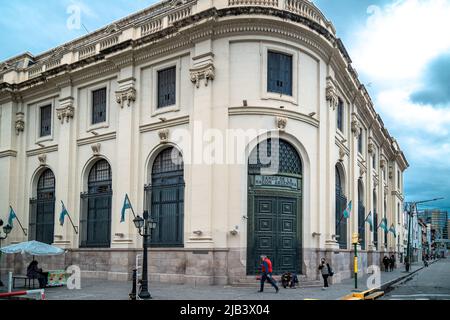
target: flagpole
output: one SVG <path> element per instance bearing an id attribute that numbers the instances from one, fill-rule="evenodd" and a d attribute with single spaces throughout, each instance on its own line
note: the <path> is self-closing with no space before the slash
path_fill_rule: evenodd
<path id="1" fill-rule="evenodd" d="M 27 232 L 23 227 L 17 215 L 18 214 L 15 214 L 15 218 L 19 224 L 25 236 L 28 236 Z M 15 213 L 15 212 L 11 205 L 10 204 L 10 209 L 12 209 L 14 213 Z"/>
<path id="2" fill-rule="evenodd" d="M 76 234 L 78 234 L 78 229 L 74 224 L 71 218 L 69 213 L 67 211 L 67 215 Z"/>

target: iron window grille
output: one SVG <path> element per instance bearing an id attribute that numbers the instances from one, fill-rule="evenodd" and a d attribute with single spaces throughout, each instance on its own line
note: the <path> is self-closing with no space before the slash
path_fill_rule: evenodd
<path id="1" fill-rule="evenodd" d="M 169 106 L 176 105 L 176 66 L 158 71 L 158 103 L 157 108 L 163 108 Z"/>
<path id="2" fill-rule="evenodd" d="M 98 90 L 92 91 L 92 124 L 96 124 L 101 123 L 106 121 L 106 88 L 103 88 Z"/>
<path id="3" fill-rule="evenodd" d="M 338 100 L 337 115 L 337 128 L 342 132 L 344 132 L 344 104 L 342 100 L 340 99 Z"/>
<path id="4" fill-rule="evenodd" d="M 47 105 L 40 108 L 40 137 L 43 137 L 51 135 L 51 125 L 52 107 L 51 105 Z"/>
<path id="5" fill-rule="evenodd" d="M 277 93 L 283 95 L 292 96 L 293 64 L 293 56 L 277 52 L 269 51 L 268 54 L 268 79 L 267 83 L 268 87 L 268 92 Z"/>

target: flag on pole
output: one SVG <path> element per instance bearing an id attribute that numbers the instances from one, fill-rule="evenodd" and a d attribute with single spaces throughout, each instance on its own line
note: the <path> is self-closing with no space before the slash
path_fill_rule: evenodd
<path id="1" fill-rule="evenodd" d="M 350 216 L 352 209 L 352 202 L 351 200 L 348 204 L 347 208 L 344 210 L 343 214 L 344 218 L 348 219 Z"/>
<path id="2" fill-rule="evenodd" d="M 379 226 L 380 229 L 380 227 L 386 232 L 388 232 L 387 222 L 387 218 L 383 218 Z"/>
<path id="3" fill-rule="evenodd" d="M 13 227 L 13 220 L 18 218 L 17 217 L 16 214 L 13 208 L 11 207 L 13 206 L 10 206 L 10 210 L 9 214 L 8 223 L 9 226 Z"/>
<path id="4" fill-rule="evenodd" d="M 365 222 L 367 222 L 370 226 L 370 231 L 373 232 L 373 222 L 372 213 L 371 210 L 365 220 Z"/>
<path id="5" fill-rule="evenodd" d="M 389 230 L 391 232 L 395 235 L 393 236 L 396 237 L 396 232 L 394 224 L 392 224 Z"/>
<path id="6" fill-rule="evenodd" d="M 126 210 L 130 209 L 133 210 L 130 200 L 128 196 L 128 194 L 126 194 L 122 210 L 121 215 L 121 221 L 119 222 L 124 223 L 125 221 L 125 214 Z"/>
<path id="7" fill-rule="evenodd" d="M 63 226 L 64 224 L 65 216 L 69 214 L 63 202 L 64 201 L 61 201 L 62 207 L 62 209 L 59 220 L 60 221 L 60 225 Z"/>

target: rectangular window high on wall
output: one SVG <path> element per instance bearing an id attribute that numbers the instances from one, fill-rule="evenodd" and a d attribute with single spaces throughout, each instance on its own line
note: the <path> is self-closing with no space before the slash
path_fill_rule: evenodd
<path id="1" fill-rule="evenodd" d="M 268 78 L 267 82 L 268 88 L 267 87 L 268 92 L 277 93 L 283 95 L 292 96 L 293 88 L 292 90 L 293 76 L 293 56 L 285 54 L 271 51 L 268 51 Z"/>
<path id="2" fill-rule="evenodd" d="M 51 117 L 52 107 L 51 105 L 47 105 L 40 108 L 40 137 L 43 137 L 51 135 Z"/>
<path id="3" fill-rule="evenodd" d="M 101 88 L 103 89 L 96 90 L 92 92 L 92 124 L 94 124 L 101 123 L 106 121 L 106 88 Z"/>
<path id="4" fill-rule="evenodd" d="M 174 105 L 176 104 L 176 66 L 162 70 L 158 71 L 158 104 L 157 108 L 161 108 Z"/>
<path id="5" fill-rule="evenodd" d="M 363 152 L 363 131 L 361 128 L 359 133 L 358 140 L 358 151 L 361 155 Z"/>
<path id="6" fill-rule="evenodd" d="M 342 132 L 344 132 L 344 104 L 342 100 L 340 98 L 338 102 L 337 113 L 337 128 Z"/>

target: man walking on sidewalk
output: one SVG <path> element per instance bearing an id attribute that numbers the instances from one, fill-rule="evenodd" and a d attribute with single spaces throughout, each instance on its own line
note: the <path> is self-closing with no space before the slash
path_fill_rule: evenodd
<path id="1" fill-rule="evenodd" d="M 265 283 L 267 280 L 275 289 L 277 294 L 279 291 L 279 289 L 277 285 L 276 286 L 276 281 L 273 279 L 272 274 L 273 270 L 271 261 L 267 256 L 263 255 L 261 257 L 261 269 L 262 273 L 261 280 L 261 287 L 259 292 L 263 292 Z"/>

